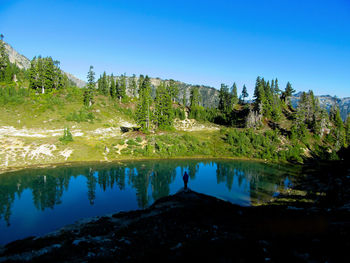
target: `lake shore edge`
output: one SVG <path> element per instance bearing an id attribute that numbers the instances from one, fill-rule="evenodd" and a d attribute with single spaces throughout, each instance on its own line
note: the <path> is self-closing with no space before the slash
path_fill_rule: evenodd
<path id="1" fill-rule="evenodd" d="M 221 160 L 219 159 L 226 160 L 233 160 L 252 161 L 256 162 L 276 164 L 287 165 L 299 165 L 297 164 L 293 164 L 289 162 L 282 162 L 280 161 L 276 162 L 262 159 L 242 157 L 226 156 L 212 156 L 204 155 L 202 156 L 198 155 L 193 156 L 185 156 L 163 157 L 133 157 L 125 156 L 125 158 L 121 158 L 108 160 L 100 160 L 76 161 L 54 162 L 45 163 L 41 164 L 17 165 L 13 166 L 9 166 L 5 168 L 0 168 L 0 175 L 5 173 L 19 171 L 26 169 L 54 168 L 61 166 L 70 166 L 102 164 L 111 164 L 121 162 L 137 161 L 158 160 L 177 160 L 190 159 L 197 160 L 204 159 Z"/>
<path id="2" fill-rule="evenodd" d="M 175 262 L 179 260 L 197 259 L 228 260 L 237 259 L 245 261 L 266 262 L 266 258 L 275 262 L 306 262 L 324 262 L 325 258 L 331 262 L 338 259 L 348 259 L 346 252 L 350 247 L 347 236 L 350 231 L 350 226 L 346 224 L 338 225 L 349 215 L 349 211 L 327 208 L 314 204 L 298 202 L 250 207 L 243 207 L 203 194 L 192 191 L 180 189 L 176 194 L 159 199 L 149 208 L 91 218 L 82 222 L 66 226 L 50 234 L 36 238 L 32 237 L 12 242 L 0 248 L 0 262 L 46 261 L 55 262 L 115 260 L 122 262 L 136 262 L 152 260 L 156 256 L 167 262 Z"/>

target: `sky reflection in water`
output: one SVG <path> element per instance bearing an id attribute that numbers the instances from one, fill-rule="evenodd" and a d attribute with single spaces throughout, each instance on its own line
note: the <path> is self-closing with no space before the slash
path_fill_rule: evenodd
<path id="1" fill-rule="evenodd" d="M 239 205 L 248 206 L 253 202 L 264 202 L 283 189 L 290 187 L 293 181 L 293 171 L 289 168 L 282 166 L 274 166 L 250 161 L 206 160 L 152 160 L 150 161 L 124 162 L 118 164 L 79 166 L 24 170 L 0 175 L 0 244 L 33 235 L 41 235 L 52 231 L 83 218 L 147 207 L 159 198 L 175 193 L 183 187 L 182 175 L 186 170 L 189 175 L 189 189 L 217 197 Z"/>

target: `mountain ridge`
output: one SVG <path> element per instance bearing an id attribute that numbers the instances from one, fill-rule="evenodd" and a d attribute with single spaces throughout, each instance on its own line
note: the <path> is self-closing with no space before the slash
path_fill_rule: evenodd
<path id="1" fill-rule="evenodd" d="M 20 69 L 29 69 L 31 64 L 30 59 L 16 51 L 9 43 L 5 42 L 4 43 L 6 52 L 7 52 L 9 59 L 10 62 L 17 65 Z M 68 78 L 71 81 L 76 85 L 81 88 L 85 86 L 86 82 L 80 79 L 69 73 L 62 70 L 62 71 Z"/>
<path id="2" fill-rule="evenodd" d="M 342 116 L 343 121 L 345 121 L 347 117 L 350 113 L 350 97 L 339 98 L 335 96 L 327 95 L 317 95 L 314 97 L 318 98 L 321 107 L 326 109 L 329 112 L 335 102 L 337 104 L 340 110 L 341 118 Z M 293 107 L 297 107 L 298 103 L 300 99 L 302 92 L 298 92 L 291 97 L 291 100 Z"/>
<path id="3" fill-rule="evenodd" d="M 178 80 L 174 81 L 179 85 L 179 93 L 178 97 L 183 98 L 184 91 L 186 94 L 186 104 L 189 105 L 190 92 L 191 88 L 195 87 L 199 87 L 199 92 L 202 98 L 202 106 L 211 108 L 212 107 L 217 107 L 219 100 L 219 92 L 216 88 L 204 85 L 199 85 L 189 84 Z M 325 95 L 316 95 L 320 102 L 321 107 L 325 108 L 329 111 L 333 104 L 337 103 L 340 109 L 341 116 L 344 121 L 350 113 L 350 97 L 340 98 L 335 96 Z M 10 62 L 17 64 L 18 67 L 22 69 L 28 69 L 30 66 L 30 61 L 27 57 L 17 52 L 9 43 L 4 42 L 7 53 L 8 53 Z M 86 84 L 86 82 L 74 76 L 73 74 L 63 71 L 72 82 L 80 88 L 84 87 Z M 150 78 L 154 95 L 155 93 L 155 88 L 159 85 L 161 81 L 169 82 L 171 79 Z M 292 105 L 296 107 L 301 96 L 302 92 L 298 92 L 291 97 Z M 128 95 L 131 95 L 131 91 L 127 89 Z M 129 81 L 131 77 L 130 76 L 126 78 Z"/>

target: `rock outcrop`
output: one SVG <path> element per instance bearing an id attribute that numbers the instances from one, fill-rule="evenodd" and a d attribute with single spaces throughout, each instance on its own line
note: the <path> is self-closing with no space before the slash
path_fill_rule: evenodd
<path id="1" fill-rule="evenodd" d="M 10 62 L 16 64 L 21 69 L 28 69 L 30 66 L 30 60 L 26 57 L 18 53 L 12 46 L 5 42 L 4 41 L 5 47 L 5 49 L 8 55 Z"/>
<path id="2" fill-rule="evenodd" d="M 21 69 L 29 69 L 31 64 L 30 59 L 19 53 L 10 45 L 8 43 L 4 42 L 6 51 L 8 55 L 10 62 L 15 64 Z M 86 82 L 82 80 L 79 79 L 73 75 L 69 73 L 63 71 L 63 73 L 67 75 L 68 79 L 72 81 L 76 86 L 81 88 L 85 86 L 86 84 Z"/>
<path id="3" fill-rule="evenodd" d="M 341 116 L 344 121 L 350 113 L 350 97 L 340 98 L 335 97 L 328 95 L 322 95 L 320 96 L 314 96 L 319 99 L 320 105 L 321 107 L 326 109 L 329 112 L 332 107 L 335 103 L 337 104 L 340 110 Z M 301 92 L 297 93 L 292 97 L 291 96 L 291 100 L 293 107 L 297 107 L 299 101 L 302 93 Z"/>

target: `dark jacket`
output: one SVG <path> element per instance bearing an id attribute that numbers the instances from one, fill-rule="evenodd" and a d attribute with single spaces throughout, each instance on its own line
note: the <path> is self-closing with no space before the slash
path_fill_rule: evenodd
<path id="1" fill-rule="evenodd" d="M 186 182 L 188 182 L 189 177 L 186 171 L 183 176 L 183 180 Z"/>

